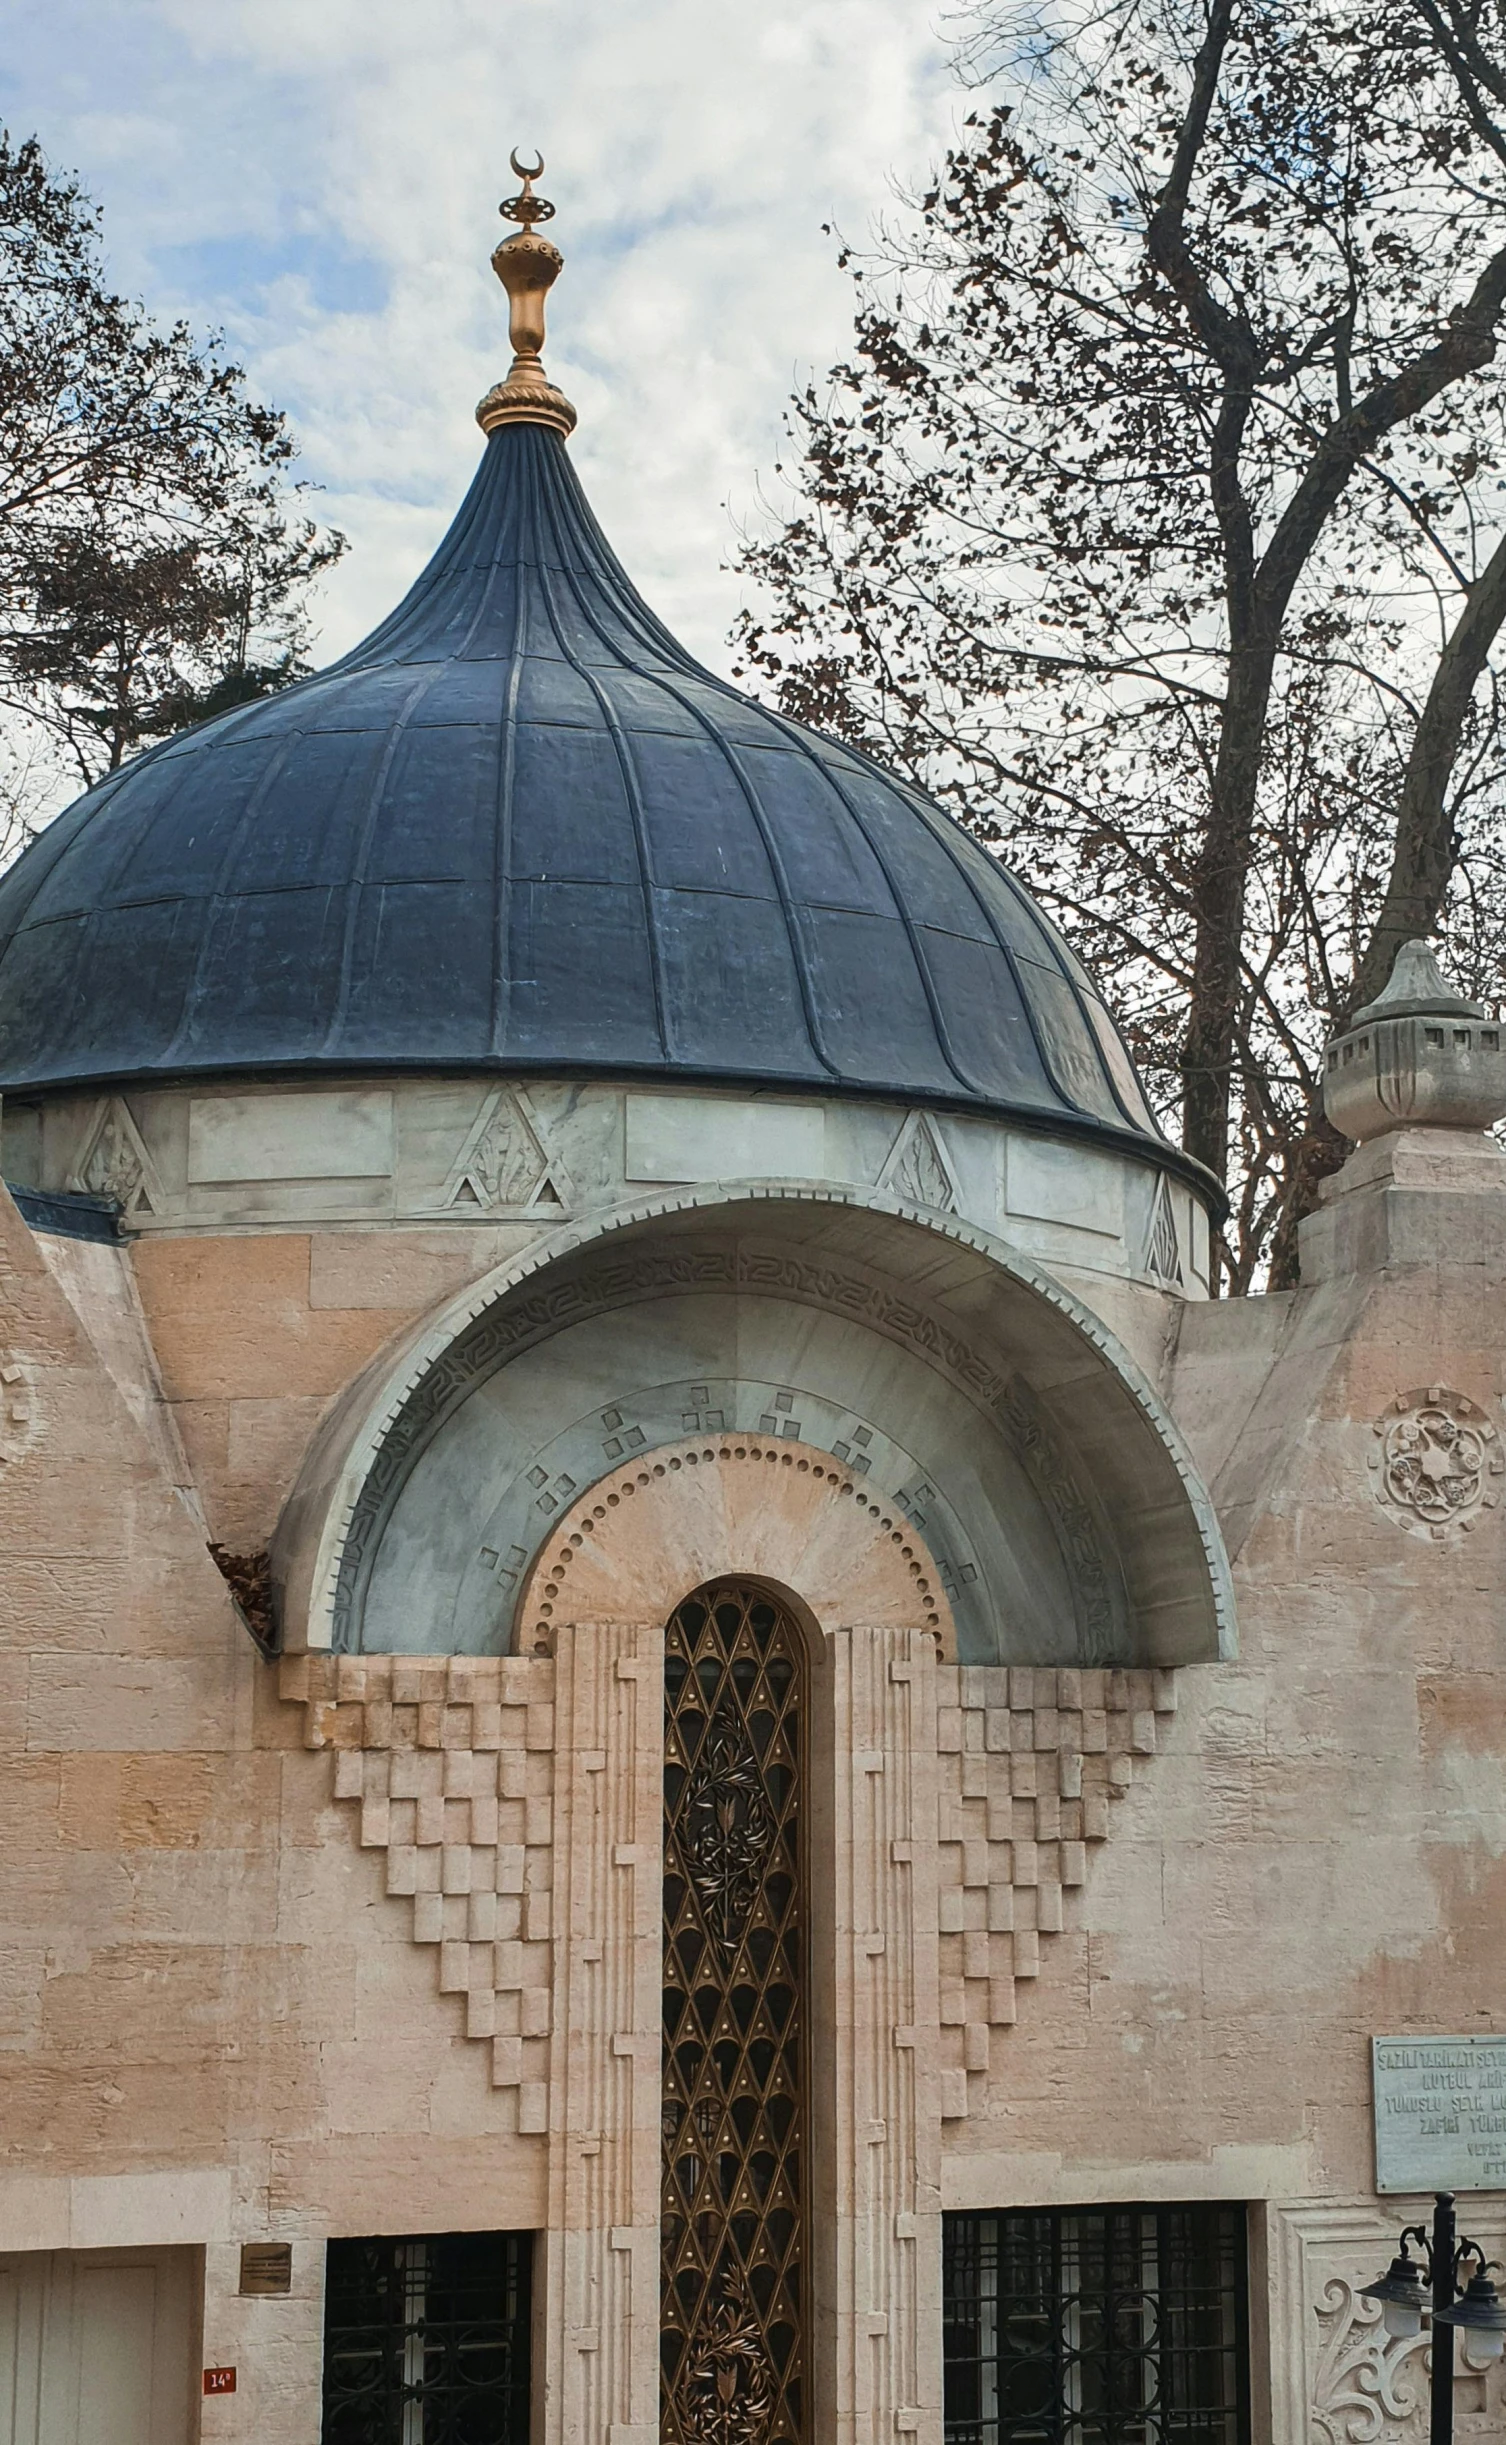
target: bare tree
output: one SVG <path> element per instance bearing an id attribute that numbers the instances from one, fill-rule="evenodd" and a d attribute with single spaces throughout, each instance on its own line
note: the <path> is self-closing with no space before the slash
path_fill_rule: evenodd
<path id="1" fill-rule="evenodd" d="M 1503 389 L 1495 358 L 1506 320 L 1506 30 L 1499 11 L 1450 0 L 1283 5 L 1281 0 L 1066 0 L 991 12 L 962 63 L 994 96 L 873 259 L 848 262 L 858 283 L 857 353 L 796 404 L 798 497 L 784 523 L 743 555 L 764 599 L 739 630 L 747 665 L 788 707 L 896 757 L 1008 852 L 1104 971 L 1164 1107 L 1179 1101 L 1185 1144 L 1232 1184 L 1228 1279 L 1291 1271 L 1294 1220 L 1338 1150 L 1315 1117 L 1320 1040 L 1399 939 L 1450 912 L 1469 968 L 1497 960 L 1495 868 L 1502 807 L 1486 664 L 1506 603 L 1499 549 Z"/>
<path id="2" fill-rule="evenodd" d="M 315 527 L 287 479 L 294 448 L 282 416 L 248 398 L 241 370 L 180 324 L 164 330 L 106 284 L 97 213 L 75 179 L 53 171 L 36 141 L 0 136 L 0 703 L 9 715 L 10 746 L 22 767 L 35 763 L 24 734 L 40 732 L 78 781 L 88 782 L 143 743 L 296 676 L 303 670 L 308 585 L 340 555 L 344 539 Z"/>

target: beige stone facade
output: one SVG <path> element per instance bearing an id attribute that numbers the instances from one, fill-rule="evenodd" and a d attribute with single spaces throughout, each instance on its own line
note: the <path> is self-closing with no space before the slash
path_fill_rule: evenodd
<path id="1" fill-rule="evenodd" d="M 1173 1183 L 1179 1282 L 1147 1268 L 1155 1170 L 972 1123 L 892 1112 L 702 1099 L 530 1087 L 511 1102 L 453 1085 L 345 1096 L 339 1173 L 310 1171 L 321 1119 L 267 1094 L 122 1099 L 124 1119 L 67 1098 L 20 1123 L 21 1176 L 45 1190 L 113 1188 L 126 1228 L 113 1247 L 30 1226 L 0 1197 L 1 2267 L 61 2252 L 124 2280 L 146 2252 L 193 2328 L 183 2436 L 317 2445 L 325 2240 L 344 2234 L 536 2231 L 534 2420 L 541 2445 L 648 2445 L 658 2433 L 662 1653 L 665 1621 L 691 1589 L 728 1575 L 770 1582 L 796 1611 L 811 1652 L 814 2417 L 820 2445 L 941 2434 L 940 2218 L 948 2211 L 1129 2201 L 1235 2201 L 1249 2216 L 1254 2439 L 1344 2445 L 1425 2435 L 1420 2348 L 1388 2341 L 1360 2295 L 1412 2204 L 1374 2193 L 1370 2037 L 1506 2028 L 1505 1562 L 1506 1156 L 1450 1131 L 1394 1131 L 1357 1152 L 1308 1234 L 1300 1291 L 1210 1303 L 1201 1210 Z M 259 1654 L 210 1548 L 271 1561 L 285 1654 Z M 1502 2372 L 1464 2359 L 1460 2436 L 1506 2433 Z M 242 2243 L 291 2243 L 289 2295 L 238 2292 Z M 1450 1420 L 1447 1466 L 1407 1468 L 1396 1421 Z M 1467 2200 L 1469 2229 L 1506 2255 L 1506 2197 Z M 200 2398 L 199 2366 L 236 2369 L 235 2393 Z"/>

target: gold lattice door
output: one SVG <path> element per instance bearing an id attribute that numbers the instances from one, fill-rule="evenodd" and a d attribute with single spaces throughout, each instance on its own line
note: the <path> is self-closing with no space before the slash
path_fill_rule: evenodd
<path id="1" fill-rule="evenodd" d="M 665 1636 L 664 2006 L 661 2313 L 661 2435 L 672 2445 L 802 2445 L 806 2391 L 805 1866 L 801 1821 L 806 1716 L 803 1643 L 795 1622 L 758 1588 L 730 1582 L 701 1590 L 677 1609 Z"/>

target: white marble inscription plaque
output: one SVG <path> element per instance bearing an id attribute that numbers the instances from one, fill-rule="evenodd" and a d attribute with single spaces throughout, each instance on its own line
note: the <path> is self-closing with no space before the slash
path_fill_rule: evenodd
<path id="1" fill-rule="evenodd" d="M 285 1090 L 271 1095 L 193 1099 L 189 1114 L 188 1179 L 191 1184 L 385 1177 L 393 1166 L 393 1103 L 389 1090 L 349 1090 L 301 1092 Z"/>
<path id="2" fill-rule="evenodd" d="M 1377 2191 L 1381 2192 L 1478 2191 L 1506 2189 L 1506 2034 L 1472 2037 L 1372 2038 Z"/>
<path id="3" fill-rule="evenodd" d="M 706 1096 L 630 1093 L 626 1105 L 626 1178 L 635 1181 L 693 1182 L 756 1178 L 822 1178 L 826 1173 L 824 1112 L 820 1105 L 785 1102 L 738 1102 Z"/>

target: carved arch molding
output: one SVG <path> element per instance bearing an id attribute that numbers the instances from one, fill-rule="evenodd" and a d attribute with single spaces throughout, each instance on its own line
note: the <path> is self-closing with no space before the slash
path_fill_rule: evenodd
<path id="1" fill-rule="evenodd" d="M 554 1264 L 485 1307 L 420 1376 L 394 1414 L 338 1518 L 328 1618 L 300 1617 L 336 1473 L 313 1465 L 291 1501 L 273 1560 L 288 1603 L 288 1642 L 376 1652 L 498 1653 L 514 1643 L 521 1591 L 565 1508 L 622 1462 L 697 1433 L 771 1436 L 814 1446 L 857 1476 L 929 1542 L 963 1662 L 1179 1662 L 1229 1651 L 1233 1638 L 1226 1563 L 1207 1497 L 1155 1399 L 1092 1318 L 1067 1319 L 1065 1293 L 1039 1291 L 972 1258 L 949 1296 L 929 1255 L 928 1297 L 917 1296 L 916 1228 L 892 1217 L 842 1216 L 843 1226 L 866 1225 L 865 1253 L 907 1266 L 910 1279 L 838 1251 L 727 1232 L 647 1227 Z"/>

